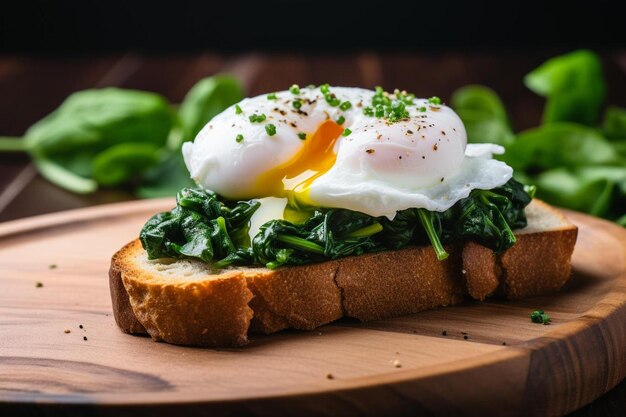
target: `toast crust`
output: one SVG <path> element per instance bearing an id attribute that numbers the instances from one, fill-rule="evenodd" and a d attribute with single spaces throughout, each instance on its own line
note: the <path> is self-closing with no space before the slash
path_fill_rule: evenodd
<path id="1" fill-rule="evenodd" d="M 527 210 L 529 227 L 516 232 L 517 243 L 497 257 L 492 250 L 474 242 L 462 242 L 445 247 L 451 256 L 445 261 L 438 261 L 431 246 L 405 248 L 398 250 L 367 254 L 314 264 L 275 269 L 241 267 L 212 272 L 207 265 L 197 261 L 185 261 L 194 273 L 163 273 L 167 265 L 178 265 L 174 260 L 149 261 L 138 239 L 129 243 L 113 256 L 109 275 L 114 317 L 121 331 L 134 334 L 149 334 L 154 340 L 185 345 L 212 346 L 241 346 L 247 344 L 249 332 L 271 333 L 287 328 L 310 330 L 343 317 L 353 317 L 363 321 L 382 319 L 460 303 L 468 296 L 481 301 L 492 295 L 515 299 L 557 292 L 571 276 L 571 258 L 578 230 L 557 210 L 538 200 L 534 200 Z"/>

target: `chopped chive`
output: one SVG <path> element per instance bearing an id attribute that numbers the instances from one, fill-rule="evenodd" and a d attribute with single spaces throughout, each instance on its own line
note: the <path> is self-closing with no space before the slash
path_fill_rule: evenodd
<path id="1" fill-rule="evenodd" d="M 323 94 L 327 94 L 329 91 L 329 84 L 325 83 L 327 84 L 324 84 L 320 85 L 320 90 Z"/>
<path id="2" fill-rule="evenodd" d="M 343 125 L 345 121 L 345 118 L 342 114 L 336 121 L 337 124 L 339 125 Z"/>
<path id="3" fill-rule="evenodd" d="M 274 136 L 276 133 L 276 129 L 275 125 L 271 124 L 266 124 L 265 127 L 266 133 L 270 136 Z"/>
<path id="4" fill-rule="evenodd" d="M 425 106 L 423 106 L 419 108 L 419 111 L 422 112 L 426 112 L 427 110 Z"/>
<path id="5" fill-rule="evenodd" d="M 297 99 L 293 101 L 292 105 L 294 108 L 299 110 L 302 106 L 302 102 L 298 99 Z"/>
<path id="6" fill-rule="evenodd" d="M 304 140 L 306 139 L 306 133 L 302 132 L 298 133 L 298 135 L 299 139 Z"/>
<path id="7" fill-rule="evenodd" d="M 428 101 L 429 104 L 437 105 L 441 105 L 442 103 L 441 99 L 439 97 L 435 96 L 432 97 L 428 99 Z"/>
<path id="8" fill-rule="evenodd" d="M 238 104 L 235 104 L 235 113 L 237 114 L 241 114 L 243 112 L 241 108 Z"/>
<path id="9" fill-rule="evenodd" d="M 341 103 L 339 107 L 340 107 L 341 110 L 345 111 L 351 108 L 352 106 L 351 102 L 347 101 L 345 101 Z"/>
<path id="10" fill-rule="evenodd" d="M 297 84 L 293 84 L 289 89 L 289 90 L 292 94 L 296 95 L 300 94 L 300 89 L 298 85 Z"/>
<path id="11" fill-rule="evenodd" d="M 236 142 L 240 143 L 241 142 L 244 140 L 244 136 L 242 134 L 238 134 L 236 137 Z"/>
<path id="12" fill-rule="evenodd" d="M 349 128 L 347 128 L 342 132 L 342 136 L 347 137 L 345 136 L 349 136 L 352 132 Z"/>
<path id="13" fill-rule="evenodd" d="M 258 122 L 258 123 L 262 122 L 266 119 L 266 115 L 264 114 L 254 114 L 250 116 L 249 117 L 249 121 L 252 123 Z"/>
<path id="14" fill-rule="evenodd" d="M 374 116 L 374 112 L 373 108 L 368 106 L 363 109 L 363 113 L 367 116 Z"/>
<path id="15" fill-rule="evenodd" d="M 331 93 L 328 93 L 324 95 L 325 101 L 331 105 L 332 107 L 336 107 L 340 105 L 341 101 L 335 95 Z"/>
<path id="16" fill-rule="evenodd" d="M 276 93 L 271 93 L 267 95 L 267 99 L 270 100 L 276 100 L 277 98 Z"/>
<path id="17" fill-rule="evenodd" d="M 543 324 L 544 325 L 548 325 L 551 321 L 551 317 L 542 310 L 537 310 L 533 312 L 532 312 L 530 316 L 532 322 L 535 323 Z"/>

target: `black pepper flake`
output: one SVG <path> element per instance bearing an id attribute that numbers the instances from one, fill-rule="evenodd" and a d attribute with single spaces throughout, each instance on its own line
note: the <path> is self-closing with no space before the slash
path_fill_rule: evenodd
<path id="1" fill-rule="evenodd" d="M 372 154 L 376 151 L 373 149 L 368 149 L 366 151 L 368 154 Z"/>
<path id="2" fill-rule="evenodd" d="M 297 126 L 295 122 L 291 122 L 290 125 L 295 128 L 297 128 Z"/>
<path id="3" fill-rule="evenodd" d="M 503 346 L 507 345 L 507 344 L 504 340 L 502 343 Z"/>
<path id="4" fill-rule="evenodd" d="M 283 116 L 284 116 L 288 113 L 284 110 L 280 110 L 279 113 Z"/>
<path id="5" fill-rule="evenodd" d="M 444 177 L 442 177 L 440 181 L 443 182 L 444 181 Z"/>
<path id="6" fill-rule="evenodd" d="M 436 151 L 438 150 L 438 145 L 436 144 L 433 145 L 433 150 Z"/>
<path id="7" fill-rule="evenodd" d="M 422 156 L 422 159 L 426 159 L 425 156 Z"/>
<path id="8" fill-rule="evenodd" d="M 442 129 L 441 134 L 445 136 L 446 135 L 445 130 L 444 132 Z"/>
<path id="9" fill-rule="evenodd" d="M 407 130 L 407 134 L 412 135 L 413 133 L 413 131 L 409 130 Z"/>
<path id="10" fill-rule="evenodd" d="M 400 159 L 402 159 L 402 156 L 397 157 Z"/>

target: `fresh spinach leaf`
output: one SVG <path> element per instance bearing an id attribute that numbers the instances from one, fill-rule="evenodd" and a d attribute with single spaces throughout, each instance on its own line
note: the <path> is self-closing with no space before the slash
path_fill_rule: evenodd
<path id="1" fill-rule="evenodd" d="M 611 106 L 606 109 L 605 117 L 602 128 L 602 130 L 606 138 L 615 141 L 622 141 L 626 142 L 626 109 L 613 106 Z"/>
<path id="2" fill-rule="evenodd" d="M 487 87 L 476 85 L 470 85 L 459 89 L 454 92 L 451 99 L 451 104 L 465 125 L 469 143 L 494 143 L 506 146 L 512 142 L 514 138 L 504 106 L 495 92 Z"/>
<path id="3" fill-rule="evenodd" d="M 503 160 L 516 170 L 525 170 L 548 169 L 555 167 L 573 167 L 587 165 L 609 164 L 619 162 L 620 158 L 614 147 L 595 129 L 577 124 L 564 122 L 550 124 L 525 131 L 519 134 L 516 140 L 507 148 L 507 152 L 503 156 Z"/>
<path id="4" fill-rule="evenodd" d="M 597 121 L 606 93 L 606 88 L 602 73 L 602 67 L 599 57 L 593 52 L 586 50 L 578 50 L 549 60 L 528 74 L 524 79 L 526 86 L 538 95 L 546 97 L 547 101 L 543 116 L 544 123 L 563 122 L 576 122 L 588 125 L 594 125 Z"/>
<path id="5" fill-rule="evenodd" d="M 240 82 L 231 76 L 225 75 L 219 75 L 202 79 L 191 88 L 185 97 L 179 108 L 179 117 L 183 127 L 183 141 L 193 140 L 198 133 L 213 117 L 232 105 L 243 99 L 243 91 Z"/>

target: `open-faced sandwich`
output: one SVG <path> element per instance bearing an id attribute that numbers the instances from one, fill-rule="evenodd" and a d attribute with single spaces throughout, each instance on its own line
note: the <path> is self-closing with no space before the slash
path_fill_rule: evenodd
<path id="1" fill-rule="evenodd" d="M 138 239 L 126 245 L 112 257 L 110 284 L 116 322 L 124 332 L 150 335 L 153 339 L 178 344 L 209 346 L 235 346 L 247 344 L 249 332 L 272 333 L 286 328 L 311 329 L 344 317 L 373 320 L 456 304 L 468 297 L 481 300 L 493 295 L 514 299 L 555 292 L 569 279 L 577 229 L 556 210 L 539 201 L 532 201 L 533 189 L 514 180 L 512 168 L 492 156 L 504 152 L 502 147 L 490 144 L 467 144 L 466 132 L 460 118 L 438 98 L 420 99 L 405 92 L 322 86 L 301 88 L 294 85 L 289 90 L 246 99 L 213 118 L 192 142 L 183 144 L 184 160 L 198 188 L 179 191 L 176 208 L 149 218 Z"/>

